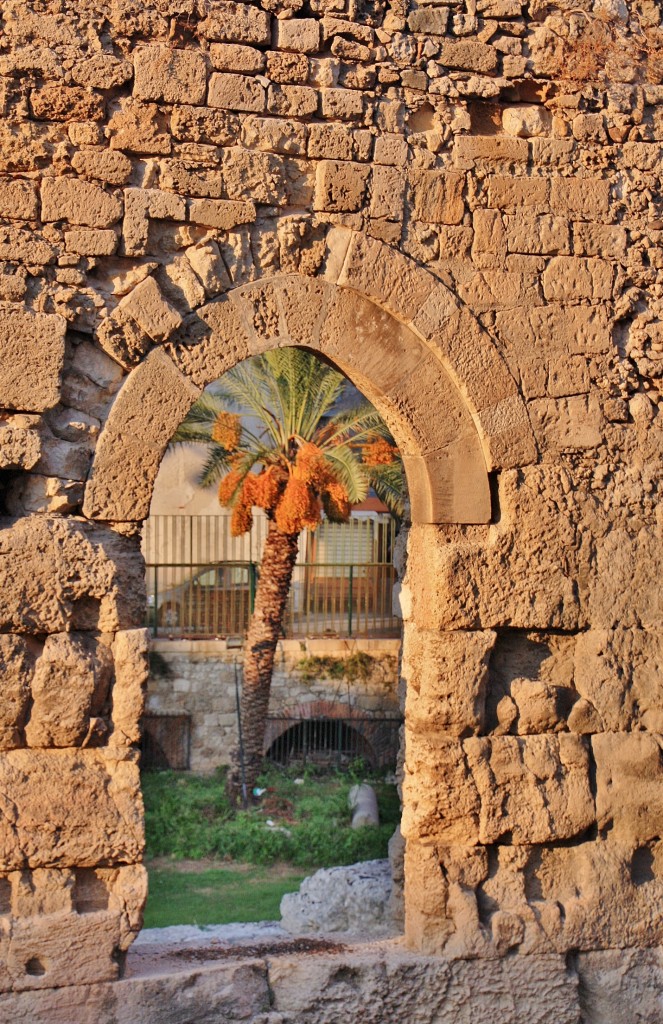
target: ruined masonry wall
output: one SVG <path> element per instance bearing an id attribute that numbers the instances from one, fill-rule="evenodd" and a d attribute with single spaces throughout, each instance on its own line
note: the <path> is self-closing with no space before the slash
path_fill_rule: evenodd
<path id="1" fill-rule="evenodd" d="M 0 11 L 0 604 L 0 917 L 0 992 L 112 980 L 139 925 L 146 890 L 136 746 L 146 670 L 140 528 L 164 445 L 200 389 L 240 359 L 279 344 L 308 344 L 344 367 L 384 412 L 405 454 L 413 515 L 407 550 L 401 552 L 406 742 L 404 801 L 406 937 L 412 948 L 453 958 L 567 954 L 570 973 L 587 951 L 655 946 L 663 939 L 661 529 L 662 246 L 663 34 L 659 5 L 651 0 L 443 0 L 262 0 L 5 0 Z"/>
<path id="2" fill-rule="evenodd" d="M 398 685 L 398 640 L 315 640 L 305 641 L 282 640 L 278 646 L 270 696 L 269 715 L 294 718 L 307 717 L 399 716 Z M 238 741 L 235 681 L 235 666 L 242 653 L 228 648 L 224 641 L 151 640 L 151 656 L 145 708 L 147 714 L 165 715 L 186 713 L 190 715 L 190 767 L 193 771 L 210 772 L 229 762 L 231 751 Z M 321 668 L 314 679 L 300 669 L 303 659 L 315 657 L 341 661 L 357 651 L 368 653 L 372 660 L 363 679 L 351 671 L 347 675 L 331 677 Z M 265 751 L 283 730 L 274 726 L 265 739 Z"/>

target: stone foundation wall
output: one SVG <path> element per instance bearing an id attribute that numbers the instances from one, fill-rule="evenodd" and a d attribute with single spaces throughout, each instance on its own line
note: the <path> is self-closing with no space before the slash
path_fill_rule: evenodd
<path id="1" fill-rule="evenodd" d="M 272 683 L 269 714 L 287 717 L 302 717 L 333 714 L 340 716 L 365 715 L 398 716 L 400 712 L 397 692 L 399 641 L 287 640 L 279 643 Z M 146 714 L 188 713 L 191 717 L 191 770 L 208 772 L 228 763 L 230 752 L 237 742 L 237 715 L 234 666 L 238 665 L 241 687 L 241 651 L 226 648 L 225 641 L 153 641 L 149 644 L 152 655 L 146 697 Z M 329 658 L 340 663 L 358 652 L 366 653 L 373 661 L 367 665 L 368 678 L 356 678 L 352 670 L 342 678 L 330 677 L 321 666 L 312 680 L 300 667 L 305 659 Z M 276 737 L 269 735 L 267 744 Z"/>
<path id="2" fill-rule="evenodd" d="M 461 958 L 656 947 L 661 938 L 661 503 L 662 240 L 663 40 L 660 5 L 652 1 L 451 0 L 441 3 L 370 0 L 6 0 L 0 13 L 0 600 L 2 839 L 0 846 L 0 990 L 45 988 L 114 978 L 140 921 L 144 884 L 136 746 L 145 679 L 144 588 L 139 536 L 163 450 L 199 391 L 238 361 L 278 345 L 305 345 L 345 371 L 383 413 L 403 454 L 411 502 L 411 528 L 399 540 L 406 728 L 404 799 L 406 935 L 412 948 Z"/>

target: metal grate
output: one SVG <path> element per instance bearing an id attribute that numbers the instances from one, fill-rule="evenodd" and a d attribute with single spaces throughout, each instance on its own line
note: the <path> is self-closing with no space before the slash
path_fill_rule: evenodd
<path id="1" fill-rule="evenodd" d="M 307 719 L 298 719 L 290 717 L 269 716 L 268 723 L 271 734 L 278 733 L 267 752 L 267 758 L 275 764 L 287 766 L 293 763 L 313 764 L 341 769 L 358 760 L 363 760 L 373 770 L 395 767 L 399 746 L 399 734 L 402 719 L 393 717 L 389 718 L 367 717 L 339 718 L 319 717 Z"/>
<path id="2" fill-rule="evenodd" d="M 184 713 L 175 714 L 147 714 L 142 717 L 141 764 L 142 769 L 163 769 L 188 770 L 190 766 L 191 740 L 191 715 Z"/>

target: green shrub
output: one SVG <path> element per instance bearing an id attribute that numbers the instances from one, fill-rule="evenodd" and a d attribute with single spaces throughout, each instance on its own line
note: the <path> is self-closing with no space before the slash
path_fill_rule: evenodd
<path id="1" fill-rule="evenodd" d="M 302 868 L 326 867 L 386 856 L 388 841 L 401 816 L 396 787 L 372 780 L 377 793 L 382 825 L 354 830 L 350 827 L 351 813 L 348 804 L 349 789 L 359 778 L 354 773 L 317 776 L 311 769 L 302 774 L 303 784 L 296 784 L 294 773 L 272 769 L 261 776 L 259 785 L 266 790 L 259 806 L 233 813 L 225 796 L 225 773 L 221 771 L 209 777 L 169 772 L 144 774 L 143 783 L 146 811 L 147 857 L 168 856 L 177 859 L 215 856 L 260 865 L 283 862 Z"/>

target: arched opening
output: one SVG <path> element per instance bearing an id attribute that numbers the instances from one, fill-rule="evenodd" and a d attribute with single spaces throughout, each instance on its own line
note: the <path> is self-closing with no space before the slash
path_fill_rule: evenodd
<path id="1" fill-rule="evenodd" d="M 157 471 L 170 436 L 202 388 L 247 355 L 284 345 L 302 345 L 314 349 L 350 374 L 383 413 L 404 454 L 416 544 L 417 579 L 409 573 L 400 599 L 405 619 L 405 650 L 417 648 L 434 621 L 435 586 L 423 553 L 433 556 L 442 540 L 438 524 L 486 524 L 491 516 L 489 471 L 523 465 L 537 458 L 526 412 L 515 383 L 487 334 L 439 281 L 384 245 L 341 228 L 330 233 L 324 275 L 313 280 L 285 274 L 238 288 L 189 317 L 188 335 L 153 350 L 127 379 L 114 404 L 99 441 L 85 497 L 84 512 L 90 519 L 122 524 L 145 520 Z M 406 922 L 410 914 L 409 942 L 430 948 L 427 922 L 422 926 L 416 895 L 407 896 L 408 872 L 429 871 L 419 843 L 426 845 L 424 805 L 436 801 L 434 792 L 406 808 L 411 869 L 406 866 Z M 421 716 L 410 712 L 407 756 L 414 770 L 421 757 L 428 757 Z M 408 652 L 404 676 L 409 686 L 416 670 Z M 451 434 L 445 432 L 444 410 L 453 409 Z M 133 467 L 131 486 L 127 486 L 127 463 Z M 397 554 L 403 567 L 404 543 Z"/>

